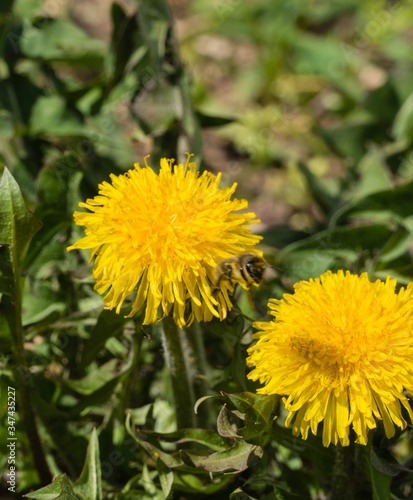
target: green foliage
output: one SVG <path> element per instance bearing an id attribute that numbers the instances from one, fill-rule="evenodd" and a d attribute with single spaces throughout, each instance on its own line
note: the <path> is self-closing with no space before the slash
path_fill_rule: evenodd
<path id="1" fill-rule="evenodd" d="M 402 286 L 412 281 L 413 203 L 413 112 L 411 52 L 412 7 L 407 3 L 345 0 L 310 2 L 241 2 L 234 0 L 175 2 L 180 8 L 173 17 L 165 1 L 140 0 L 126 10 L 123 2 L 110 5 L 101 33 L 90 28 L 95 14 L 70 7 L 55 13 L 50 3 L 37 0 L 8 0 L 0 4 L 0 436 L 8 436 L 7 388 L 16 388 L 17 494 L 32 498 L 192 499 L 203 496 L 220 499 L 326 498 L 331 493 L 335 447 L 324 449 L 318 435 L 303 441 L 284 427 L 285 415 L 280 398 L 255 395 L 257 385 L 247 379 L 246 350 L 251 343 L 251 321 L 265 313 L 267 299 L 291 291 L 295 281 L 317 276 L 328 269 L 368 271 L 371 279 L 395 277 Z M 165 366 L 159 325 L 142 327 L 140 315 L 130 319 L 102 309 L 102 299 L 95 293 L 87 253 L 66 253 L 66 247 L 83 235 L 71 216 L 79 201 L 96 195 L 98 183 L 124 172 L 150 152 L 153 166 L 161 156 L 179 158 L 190 150 L 200 162 L 202 143 L 203 168 L 223 172 L 223 184 L 239 183 L 238 197 L 245 197 L 262 221 L 263 247 L 268 262 L 277 268 L 253 294 L 254 308 L 242 291 L 237 292 L 238 305 L 226 321 L 192 326 L 187 336 L 193 347 L 205 353 L 192 373 L 197 401 L 195 429 L 178 428 L 169 372 Z M 413 434 L 406 429 L 390 441 L 377 439 L 353 456 L 359 474 L 354 481 L 354 498 L 411 498 L 412 486 Z M 4 438 L 0 455 L 1 471 L 9 470 Z M 8 490 L 4 472 L 0 496 Z M 175 31 L 173 19 L 182 16 Z"/>
<path id="2" fill-rule="evenodd" d="M 96 429 L 93 429 L 87 450 L 85 463 L 83 469 L 79 478 L 73 486 L 65 473 L 54 478 L 53 483 L 38 490 L 25 495 L 24 496 L 28 498 L 40 500 L 62 499 L 67 500 L 71 499 L 76 500 L 86 500 L 92 498 L 98 500 L 102 500 L 102 490 L 100 465 L 99 446 Z"/>

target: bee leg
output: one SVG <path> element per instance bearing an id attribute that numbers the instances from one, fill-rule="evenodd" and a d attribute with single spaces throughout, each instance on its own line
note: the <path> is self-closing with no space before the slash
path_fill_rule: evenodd
<path id="1" fill-rule="evenodd" d="M 220 290 L 220 283 L 222 280 L 222 276 L 220 276 L 217 281 L 215 285 L 212 289 L 212 295 L 216 295 Z"/>
<path id="2" fill-rule="evenodd" d="M 223 279 L 228 280 L 232 286 L 233 284 L 231 277 L 232 278 L 233 271 L 231 266 L 226 264 L 225 269 L 225 273 L 219 276 L 219 277 L 215 285 L 212 290 L 213 295 L 217 293 L 220 289 L 220 284 Z"/>
<path id="3" fill-rule="evenodd" d="M 266 312 L 258 301 L 255 300 L 251 290 L 248 290 L 247 294 L 249 303 L 251 307 L 257 314 L 259 318 L 263 318 L 266 316 Z"/>

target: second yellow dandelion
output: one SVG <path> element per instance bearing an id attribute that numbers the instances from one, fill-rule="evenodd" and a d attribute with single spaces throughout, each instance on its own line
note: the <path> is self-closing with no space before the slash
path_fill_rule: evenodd
<path id="1" fill-rule="evenodd" d="M 369 430 L 377 427 L 377 420 L 382 421 L 387 438 L 395 435 L 395 426 L 404 429 L 407 424 L 403 411 L 413 420 L 410 398 L 405 394 L 405 390 L 412 394 L 413 388 L 413 284 L 396 291 L 397 281 L 388 277 L 386 281 L 370 281 L 366 273 L 360 276 L 341 271 L 334 273 L 329 271 L 318 278 L 296 284 L 293 295 L 286 294 L 281 300 L 269 300 L 270 313 L 275 319 L 269 322 L 258 322 L 254 325 L 259 331 L 255 336 L 257 343 L 249 349 L 248 364 L 253 367 L 248 377 L 261 383 L 260 394 L 283 394 L 285 406 L 289 414 L 285 425 L 293 424 L 293 434 L 307 438 L 309 430 L 317 434 L 319 424 L 323 423 L 323 444 L 327 447 L 330 443 L 348 445 L 350 428 L 354 429 L 357 443 L 367 444 Z"/>

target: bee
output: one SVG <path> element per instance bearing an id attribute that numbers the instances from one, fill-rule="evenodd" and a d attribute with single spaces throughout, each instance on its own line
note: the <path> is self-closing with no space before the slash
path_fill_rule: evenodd
<path id="1" fill-rule="evenodd" d="M 262 258 L 252 253 L 244 253 L 221 261 L 216 268 L 215 273 L 215 283 L 214 292 L 217 292 L 220 288 L 221 281 L 229 281 L 231 285 L 239 283 L 247 292 L 252 286 L 257 286 L 262 282 L 265 269 L 266 269 L 267 265 L 266 261 Z"/>

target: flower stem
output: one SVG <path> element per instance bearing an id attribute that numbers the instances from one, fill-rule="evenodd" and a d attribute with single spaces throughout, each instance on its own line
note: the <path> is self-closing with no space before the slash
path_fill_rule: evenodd
<path id="1" fill-rule="evenodd" d="M 193 377 L 193 387 L 196 400 L 208 394 L 208 385 L 206 381 L 207 364 L 202 332 L 199 323 L 194 322 L 184 331 L 186 340 L 192 353 L 189 359 L 189 363 L 190 376 Z M 211 400 L 206 400 L 198 407 L 196 419 L 198 427 L 207 428 L 214 426 L 216 418 L 211 412 Z"/>
<path id="2" fill-rule="evenodd" d="M 172 318 L 168 317 L 163 319 L 162 338 L 165 360 L 170 372 L 171 381 L 175 404 L 177 425 L 178 429 L 195 427 L 195 418 L 194 407 L 195 401 L 193 385 L 188 368 L 187 360 L 191 354 L 185 344 L 183 332 L 179 330 Z"/>
<path id="3" fill-rule="evenodd" d="M 345 446 L 337 445 L 335 449 L 335 461 L 333 471 L 333 479 L 331 491 L 331 497 L 335 500 L 354 500 L 354 483 L 353 478 L 355 465 L 354 462 L 354 447 L 351 443 L 349 446 Z"/>
<path id="4" fill-rule="evenodd" d="M 38 473 L 41 482 L 44 486 L 52 482 L 52 477 L 44 452 L 43 446 L 40 438 L 36 421 L 36 412 L 32 398 L 33 389 L 31 386 L 31 376 L 27 365 L 24 346 L 24 333 L 21 315 L 22 310 L 21 297 L 21 290 L 19 277 L 15 277 L 14 292 L 13 298 L 10 299 L 6 294 L 3 298 L 3 304 L 5 308 L 6 317 L 14 340 L 14 366 L 16 385 L 16 398 L 20 406 L 23 427 L 26 433 L 29 443 L 34 465 Z"/>

